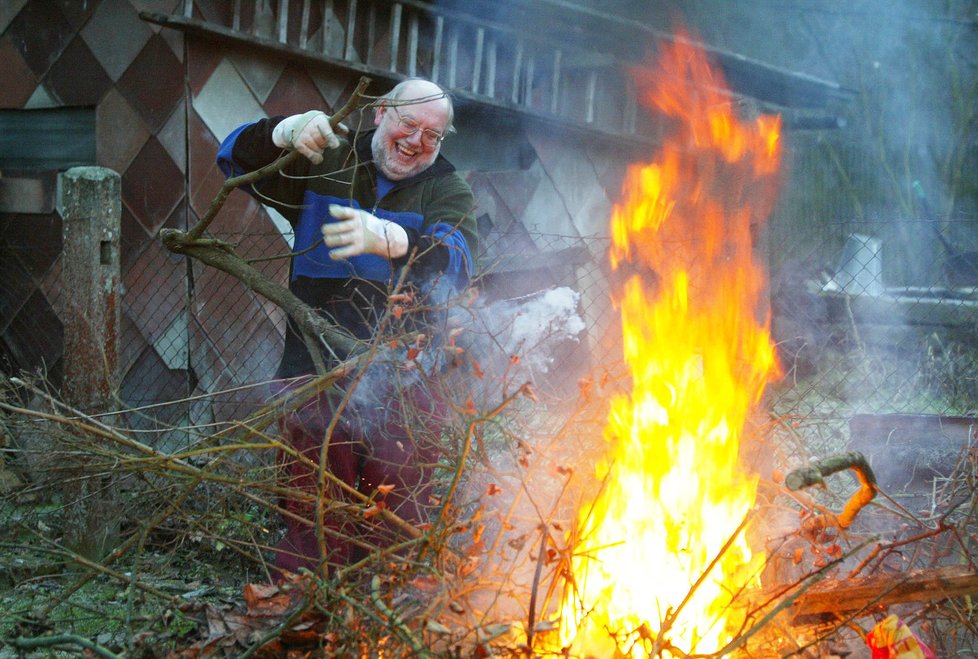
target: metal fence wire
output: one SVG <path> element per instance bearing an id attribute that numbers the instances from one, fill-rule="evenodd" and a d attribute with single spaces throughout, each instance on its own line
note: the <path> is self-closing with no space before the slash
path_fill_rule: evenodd
<path id="1" fill-rule="evenodd" d="M 941 227 L 917 220 L 827 223 L 793 243 L 787 255 L 781 244 L 770 274 L 772 325 L 784 376 L 769 389 L 768 404 L 776 415 L 843 419 L 859 413 L 899 413 L 963 415 L 978 414 L 978 253 L 952 248 L 978 228 L 975 220 L 959 220 Z M 135 429 L 183 429 L 242 418 L 266 398 L 263 384 L 272 378 L 280 353 L 285 313 L 225 274 L 161 250 L 149 273 L 127 273 L 121 346 L 124 375 L 119 395 Z M 492 330 L 504 336 L 514 329 L 497 318 L 512 313 L 522 322 L 537 309 L 563 324 L 537 330 L 536 342 L 511 347 L 546 362 L 532 374 L 536 388 L 560 398 L 573 394 L 578 379 L 621 360 L 617 311 L 612 307 L 612 278 L 606 260 L 608 239 L 525 232 L 516 240 L 512 229 L 485 234 L 482 274 L 474 281 L 485 309 L 497 317 Z M 4 239 L 6 371 L 43 370 L 54 382 L 60 378 L 57 310 L 61 296 L 57 259 L 8 232 Z M 281 254 L 283 258 L 255 263 L 265 275 L 284 284 L 288 267 L 286 239 L 270 225 L 250 235 L 214 235 L 264 255 Z M 25 296 L 19 282 L 42 281 L 41 290 Z M 208 301 L 220 296 L 222 314 L 213 314 Z M 570 328 L 571 316 L 560 316 L 571 303 L 576 326 Z"/>
<path id="2" fill-rule="evenodd" d="M 810 251 L 792 254 L 772 275 L 773 331 L 779 346 L 785 376 L 774 388 L 773 407 L 786 414 L 846 417 L 862 413 L 902 413 L 955 415 L 974 415 L 978 398 L 978 355 L 976 342 L 978 325 L 978 261 L 973 253 L 955 249 L 943 234 L 969 235 L 974 229 L 974 220 L 961 220 L 942 227 L 924 220 L 873 222 L 836 222 L 825 226 L 821 241 L 812 241 Z"/>

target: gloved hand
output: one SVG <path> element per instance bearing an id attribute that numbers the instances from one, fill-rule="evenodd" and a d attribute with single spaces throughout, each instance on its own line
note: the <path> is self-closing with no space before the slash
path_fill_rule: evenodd
<path id="1" fill-rule="evenodd" d="M 340 260 L 361 254 L 374 254 L 391 259 L 405 256 L 409 247 L 407 234 L 403 227 L 393 222 L 382 220 L 368 212 L 344 206 L 334 204 L 329 206 L 329 213 L 339 221 L 324 224 L 321 228 L 325 244 L 331 249 L 330 255 L 333 260 Z"/>
<path id="2" fill-rule="evenodd" d="M 316 165 L 323 161 L 322 153 L 326 147 L 333 149 L 339 147 L 339 141 L 329 122 L 329 118 L 324 112 L 317 110 L 312 110 L 303 114 L 290 116 L 281 121 L 273 130 L 272 139 L 274 144 L 281 148 L 294 148 Z M 347 128 L 341 124 L 336 129 L 341 134 L 346 134 Z"/>

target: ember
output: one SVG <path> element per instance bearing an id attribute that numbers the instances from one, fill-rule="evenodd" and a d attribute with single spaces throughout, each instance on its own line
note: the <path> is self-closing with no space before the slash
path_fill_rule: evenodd
<path id="1" fill-rule="evenodd" d="M 751 226 L 764 220 L 774 203 L 780 155 L 779 119 L 765 116 L 741 123 L 721 75 L 687 39 L 664 45 L 655 68 L 636 74 L 645 99 L 671 120 L 674 130 L 655 162 L 631 168 L 611 220 L 613 268 L 627 274 L 617 301 L 622 320 L 624 357 L 632 372 L 632 392 L 613 399 L 605 432 L 609 452 L 595 474 L 603 485 L 597 500 L 579 514 L 573 576 L 562 605 L 562 641 L 582 654 L 648 657 L 714 652 L 726 645 L 743 622 L 730 604 L 738 591 L 756 579 L 762 557 L 753 554 L 744 537 L 745 517 L 753 505 L 756 483 L 738 467 L 739 445 L 745 422 L 777 368 L 766 322 L 757 320 L 766 278 L 752 255 Z"/>

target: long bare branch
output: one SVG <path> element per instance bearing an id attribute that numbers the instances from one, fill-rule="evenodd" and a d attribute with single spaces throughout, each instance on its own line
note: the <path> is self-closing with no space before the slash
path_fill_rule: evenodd
<path id="1" fill-rule="evenodd" d="M 219 192 L 212 201 L 204 216 L 187 234 L 190 239 L 199 239 L 210 224 L 220 211 L 231 191 L 243 185 L 248 185 L 280 171 L 294 161 L 299 155 L 297 151 L 293 150 L 271 163 L 257 170 L 238 176 L 226 179 Z M 357 86 L 347 103 L 328 119 L 331 127 L 335 129 L 342 121 L 358 107 L 371 80 L 365 76 L 360 78 Z"/>
<path id="2" fill-rule="evenodd" d="M 325 375 L 326 369 L 320 351 L 324 345 L 338 361 L 347 358 L 357 350 L 359 343 L 352 335 L 324 318 L 284 287 L 267 278 L 236 253 L 231 245 L 223 241 L 201 237 L 223 206 L 230 192 L 238 187 L 249 184 L 280 171 L 296 159 L 298 152 L 293 150 L 271 163 L 255 171 L 227 179 L 200 221 L 187 232 L 169 228 L 162 229 L 159 235 L 164 246 L 172 252 L 189 256 L 235 277 L 249 288 L 280 306 L 295 322 L 313 359 L 318 375 Z M 362 77 L 348 102 L 329 119 L 334 128 L 359 105 L 370 82 L 370 78 Z"/>

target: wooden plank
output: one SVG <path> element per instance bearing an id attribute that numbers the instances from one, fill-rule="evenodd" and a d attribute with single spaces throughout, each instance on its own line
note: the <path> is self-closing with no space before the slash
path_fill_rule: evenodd
<path id="1" fill-rule="evenodd" d="M 625 76 L 625 105 L 623 119 L 623 133 L 635 133 L 636 129 L 638 112 L 637 97 L 637 92 L 631 76 Z"/>
<path id="2" fill-rule="evenodd" d="M 595 109 L 597 86 L 597 81 L 598 75 L 596 70 L 591 70 L 588 74 L 585 96 L 585 121 L 588 125 L 594 123 L 595 115 Z"/>
<path id="3" fill-rule="evenodd" d="M 551 114 L 557 115 L 559 110 L 559 101 L 561 74 L 562 52 L 559 48 L 554 53 L 553 67 L 551 87 L 551 95 L 550 110 Z"/>
<path id="4" fill-rule="evenodd" d="M 407 76 L 412 77 L 417 77 L 417 66 L 419 43 L 419 21 L 417 12 L 412 11 L 409 15 L 408 26 L 408 33 Z"/>
<path id="5" fill-rule="evenodd" d="M 308 44 L 308 37 L 310 14 L 311 9 L 310 4 L 311 0 L 303 0 L 299 39 L 299 47 L 305 49 Z"/>
<path id="6" fill-rule="evenodd" d="M 377 38 L 376 30 L 377 16 L 376 2 L 370 2 L 367 14 L 367 39 L 366 52 L 363 61 L 369 64 L 374 64 L 374 55 L 375 45 Z"/>
<path id="7" fill-rule="evenodd" d="M 289 0 L 279 0 L 278 5 L 278 15 L 277 38 L 280 43 L 288 43 L 288 24 Z"/>
<path id="8" fill-rule="evenodd" d="M 399 3 L 394 3 L 391 10 L 390 18 L 389 33 L 390 49 L 389 70 L 393 72 L 397 71 L 400 43 L 400 36 L 402 16 L 402 5 Z"/>
<path id="9" fill-rule="evenodd" d="M 354 35 L 356 27 L 357 0 L 349 0 L 347 9 L 348 13 L 347 16 L 345 42 L 343 54 L 343 60 L 352 61 L 354 49 Z"/>
<path id="10" fill-rule="evenodd" d="M 472 93 L 478 93 L 481 79 L 482 65 L 482 59 L 485 36 L 485 32 L 484 28 L 480 27 L 476 29 L 476 40 L 474 56 L 471 89 Z"/>
<path id="11" fill-rule="evenodd" d="M 448 43 L 448 55 L 447 55 L 449 71 L 448 72 L 447 86 L 453 89 L 456 85 L 457 60 L 458 44 L 458 32 L 457 27 L 453 25 L 449 30 Z"/>
<path id="12" fill-rule="evenodd" d="M 322 27 L 322 45 L 321 52 L 326 55 L 331 42 L 332 23 L 336 19 L 333 4 L 333 0 L 325 0 L 325 5 L 323 10 Z"/>
<path id="13" fill-rule="evenodd" d="M 487 46 L 486 61 L 486 69 L 484 89 L 484 95 L 490 97 L 495 97 L 495 87 L 497 56 L 497 43 L 495 39 L 491 38 Z"/>
<path id="14" fill-rule="evenodd" d="M 520 85 L 524 47 L 523 40 L 519 39 L 516 44 L 513 60 L 513 81 L 511 99 L 514 104 L 520 103 Z"/>
<path id="15" fill-rule="evenodd" d="M 527 58 L 524 77 L 523 103 L 528 108 L 532 107 L 533 103 L 533 88 L 535 73 L 535 58 L 531 53 Z"/>
<path id="16" fill-rule="evenodd" d="M 893 604 L 912 602 L 925 602 L 978 594 L 978 574 L 967 566 L 950 566 L 940 568 L 914 571 L 900 575 L 875 575 L 858 579 L 830 580 L 819 582 L 799 597 L 790 609 L 795 618 L 825 614 L 843 614 L 864 610 L 868 613 Z"/>
<path id="17" fill-rule="evenodd" d="M 438 14 L 435 19 L 435 31 L 433 43 L 432 70 L 431 74 L 433 82 L 438 83 L 439 79 L 441 59 L 441 51 L 444 28 L 444 18 Z"/>

